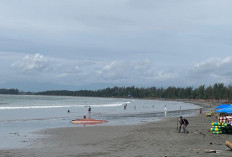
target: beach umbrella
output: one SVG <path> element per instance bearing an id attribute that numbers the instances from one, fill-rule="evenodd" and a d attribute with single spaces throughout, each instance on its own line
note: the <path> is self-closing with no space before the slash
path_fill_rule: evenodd
<path id="1" fill-rule="evenodd" d="M 221 109 L 231 106 L 227 104 L 222 104 L 216 107 L 217 108 L 221 108 Z"/>
<path id="2" fill-rule="evenodd" d="M 223 108 L 224 109 L 220 109 L 214 112 L 222 113 L 225 113 L 226 110 Z"/>
<path id="3" fill-rule="evenodd" d="M 225 113 L 232 113 L 232 106 L 228 106 L 228 107 L 221 109 L 220 109 L 214 112 Z"/>
<path id="4" fill-rule="evenodd" d="M 228 113 L 232 113 L 232 107 L 228 108 L 225 108 L 227 114 Z"/>

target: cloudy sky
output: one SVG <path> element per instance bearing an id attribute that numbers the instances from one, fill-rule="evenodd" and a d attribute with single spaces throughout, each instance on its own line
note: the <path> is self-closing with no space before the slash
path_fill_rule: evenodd
<path id="1" fill-rule="evenodd" d="M 0 0 L 0 88 L 18 88 L 25 91 L 37 91 L 53 89 L 66 89 L 70 90 L 87 89 L 96 89 L 115 86 L 129 86 L 148 87 L 153 86 L 162 87 L 173 86 L 184 87 L 189 86 L 196 87 L 202 84 L 210 85 L 220 81 L 230 85 L 232 76 L 232 4 L 232 0 L 113 0 Z"/>

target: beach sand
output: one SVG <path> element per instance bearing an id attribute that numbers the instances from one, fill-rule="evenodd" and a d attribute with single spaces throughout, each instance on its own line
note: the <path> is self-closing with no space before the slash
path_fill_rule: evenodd
<path id="1" fill-rule="evenodd" d="M 186 156 L 190 157 L 197 156 L 201 156 L 205 157 L 210 156 L 216 156 L 231 157 L 232 153 L 225 145 L 226 140 L 232 141 L 232 135 L 225 134 L 217 135 L 211 134 L 209 130 L 213 121 L 217 121 L 216 117 L 195 116 L 197 117 L 188 117 L 190 133 L 186 134 L 177 132 L 177 118 L 168 118 L 162 121 L 144 124 L 129 126 L 114 126 L 80 127 L 50 129 L 42 131 L 42 134 L 46 135 L 46 138 L 36 140 L 29 148 L 9 150 L 0 150 L 0 157 L 23 157 L 21 156 L 28 157 L 166 157 L 182 157 Z M 217 150 L 217 153 L 207 153 L 206 150 Z"/>

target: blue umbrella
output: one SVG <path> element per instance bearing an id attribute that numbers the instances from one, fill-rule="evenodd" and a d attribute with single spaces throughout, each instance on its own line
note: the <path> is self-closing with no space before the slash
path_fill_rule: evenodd
<path id="1" fill-rule="evenodd" d="M 220 109 L 214 112 L 225 113 L 225 109 L 223 108 L 224 109 Z"/>
<path id="2" fill-rule="evenodd" d="M 216 107 L 217 108 L 221 108 L 222 109 L 227 107 L 231 105 L 225 104 L 223 104 Z"/>
<path id="3" fill-rule="evenodd" d="M 232 113 L 232 106 L 229 105 L 229 106 L 219 110 L 218 110 L 214 112 L 227 113 Z"/>
<path id="4" fill-rule="evenodd" d="M 232 108 L 231 107 L 226 109 L 226 113 L 232 113 Z"/>

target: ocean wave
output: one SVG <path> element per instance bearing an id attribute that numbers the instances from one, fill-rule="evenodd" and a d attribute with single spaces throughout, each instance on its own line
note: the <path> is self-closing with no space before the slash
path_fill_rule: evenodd
<path id="1" fill-rule="evenodd" d="M 90 107 L 88 106 L 95 107 L 114 107 L 123 105 L 131 103 L 129 102 L 121 102 L 123 103 L 118 103 L 108 104 L 94 105 L 85 105 L 85 107 Z"/>
<path id="2" fill-rule="evenodd" d="M 78 107 L 90 107 L 88 106 L 95 107 L 115 107 L 120 106 L 125 104 L 129 104 L 131 102 L 121 102 L 123 103 L 119 103 L 105 104 L 89 105 L 44 105 L 38 106 L 40 105 L 34 106 L 2 106 L 1 105 L 0 110 L 10 110 L 25 109 L 41 109 L 56 108 L 63 108 Z"/>
<path id="3" fill-rule="evenodd" d="M 53 108 L 62 108 L 71 107 L 69 106 L 3 106 L 5 107 L 0 107 L 0 110 L 9 110 L 24 109 L 38 109 Z"/>

